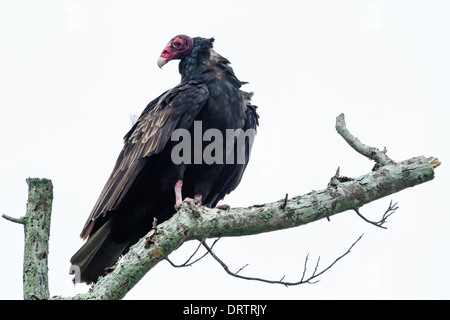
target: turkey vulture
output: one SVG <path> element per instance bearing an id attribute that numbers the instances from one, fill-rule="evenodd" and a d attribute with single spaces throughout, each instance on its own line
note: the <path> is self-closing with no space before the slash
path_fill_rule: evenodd
<path id="1" fill-rule="evenodd" d="M 124 145 L 110 177 L 100 195 L 80 235 L 86 242 L 71 258 L 71 272 L 76 274 L 74 281 L 92 283 L 125 252 L 151 229 L 154 218 L 160 223 L 170 218 L 186 197 L 190 201 L 212 207 L 238 186 L 248 162 L 253 138 L 258 124 L 257 108 L 250 103 L 251 94 L 240 90 L 241 85 L 246 83 L 238 80 L 230 66 L 230 62 L 213 50 L 213 39 L 178 35 L 171 39 L 161 54 L 157 64 L 160 68 L 171 60 L 179 59 L 180 84 L 165 92 L 149 103 L 133 126 L 124 138 Z M 226 137 L 232 132 L 231 139 L 222 139 L 215 134 L 214 138 L 202 136 L 209 131 Z M 188 133 L 193 139 L 176 139 L 174 132 Z M 203 151 L 207 151 L 216 161 L 202 159 Z M 182 142 L 190 146 L 194 152 L 178 148 Z M 211 149 L 211 143 L 217 146 L 221 139 L 222 143 L 220 148 Z M 174 161 L 174 157 L 182 157 L 185 161 Z M 243 152 L 244 161 L 238 161 Z M 196 134 L 200 134 L 200 141 Z"/>

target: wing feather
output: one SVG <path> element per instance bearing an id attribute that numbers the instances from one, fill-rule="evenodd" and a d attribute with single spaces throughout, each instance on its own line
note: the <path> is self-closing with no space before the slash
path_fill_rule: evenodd
<path id="1" fill-rule="evenodd" d="M 237 164 L 236 158 L 236 154 L 230 156 L 235 156 L 234 165 L 226 165 L 222 172 L 220 174 L 215 185 L 213 187 L 205 202 L 208 206 L 214 207 L 222 199 L 236 188 L 239 184 L 249 161 L 252 146 L 247 139 L 244 147 L 245 147 L 245 164 Z M 258 119 L 259 117 L 256 111 L 257 107 L 251 104 L 251 98 L 253 94 L 240 90 L 243 100 L 243 104 L 245 111 L 245 122 L 242 129 L 244 132 L 250 129 L 254 129 L 254 133 L 256 134 L 256 130 L 259 123 Z M 235 141 L 234 151 L 238 149 Z"/>
<path id="2" fill-rule="evenodd" d="M 124 136 L 124 147 L 119 155 L 112 173 L 101 193 L 80 235 L 84 239 L 90 235 L 96 219 L 117 208 L 141 171 L 148 162 L 143 160 L 161 152 L 164 148 L 174 130 L 180 128 L 189 129 L 198 113 L 204 105 L 208 98 L 208 89 L 204 84 L 198 81 L 193 80 L 183 83 L 164 93 L 148 104 L 141 115 L 128 133 Z"/>

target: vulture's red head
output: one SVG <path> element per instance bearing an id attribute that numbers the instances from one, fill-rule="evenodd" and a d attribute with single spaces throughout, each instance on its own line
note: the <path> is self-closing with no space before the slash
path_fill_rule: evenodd
<path id="1" fill-rule="evenodd" d="M 178 59 L 182 59 L 189 55 L 192 51 L 193 47 L 193 40 L 189 36 L 183 35 L 178 35 L 171 39 L 167 45 L 162 52 L 160 57 L 157 63 L 160 68 L 164 65 L 171 60 Z"/>

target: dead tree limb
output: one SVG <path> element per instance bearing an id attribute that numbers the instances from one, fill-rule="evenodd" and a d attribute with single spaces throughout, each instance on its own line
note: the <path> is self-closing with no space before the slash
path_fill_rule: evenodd
<path id="1" fill-rule="evenodd" d="M 280 284 L 286 286 L 297 286 L 303 284 L 313 284 L 319 282 L 318 277 L 322 275 L 336 264 L 340 260 L 351 252 L 351 250 L 362 237 L 362 234 L 349 248 L 346 252 L 334 260 L 332 263 L 322 270 L 318 272 L 320 257 L 318 259 L 315 267 L 313 273 L 309 277 L 305 278 L 307 269 L 309 255 L 307 255 L 305 259 L 304 268 L 300 280 L 293 282 L 284 281 L 284 276 L 279 280 L 270 280 L 262 278 L 246 276 L 238 274 L 241 271 L 248 266 L 248 263 L 235 272 L 231 271 L 225 262 L 224 262 L 212 251 L 212 247 L 208 246 L 205 241 L 201 241 L 203 245 L 211 256 L 219 263 L 228 274 L 234 277 L 246 280 L 257 281 L 272 284 Z"/>
<path id="2" fill-rule="evenodd" d="M 359 208 L 354 209 L 358 216 L 362 218 L 365 221 L 376 226 L 385 229 L 387 227 L 383 226 L 387 221 L 387 220 L 398 208 L 397 203 L 392 204 L 392 199 L 389 205 L 382 217 L 379 221 L 373 221 L 369 220 L 365 217 L 359 212 Z"/>
<path id="3" fill-rule="evenodd" d="M 23 277 L 23 292 L 25 300 L 41 300 L 49 298 L 48 277 L 48 251 L 52 205 L 53 195 L 53 188 L 51 180 L 35 178 L 28 178 L 26 181 L 28 185 L 28 202 L 25 216 L 21 218 L 13 218 L 3 214 L 3 218 L 16 223 L 23 224 L 25 233 L 24 250 Z"/>

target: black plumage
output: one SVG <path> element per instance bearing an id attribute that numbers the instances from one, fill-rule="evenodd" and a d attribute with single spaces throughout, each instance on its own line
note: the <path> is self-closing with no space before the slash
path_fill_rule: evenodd
<path id="1" fill-rule="evenodd" d="M 160 223 L 170 218 L 175 211 L 174 205 L 179 206 L 182 200 L 181 196 L 193 198 L 205 205 L 213 207 L 223 198 L 238 186 L 248 162 L 251 149 L 251 145 L 258 123 L 256 108 L 250 101 L 252 94 L 239 90 L 243 83 L 237 79 L 228 61 L 213 50 L 213 39 L 195 38 L 181 35 L 173 38 L 162 52 L 157 64 L 161 67 L 170 60 L 179 59 L 179 70 L 182 78 L 180 84 L 164 93 L 149 103 L 131 129 L 124 137 L 124 146 L 118 158 L 112 173 L 90 215 L 81 233 L 81 237 L 88 240 L 71 259 L 71 270 L 80 273 L 74 278 L 83 282 L 93 282 L 124 253 L 151 229 L 154 217 Z M 171 138 L 174 131 L 178 129 L 184 129 L 194 136 L 194 121 L 201 121 L 201 134 L 205 133 L 209 128 L 221 133 L 225 140 L 228 129 L 238 133 L 230 143 L 234 144 L 233 153 L 228 152 L 224 142 L 222 160 L 214 163 L 196 162 L 194 152 L 187 163 L 175 164 L 172 158 L 172 149 L 180 142 Z M 245 144 L 239 145 L 237 141 L 247 132 Z M 211 142 L 202 141 L 201 150 L 205 149 Z M 244 152 L 244 161 L 238 161 L 239 152 Z M 194 149 L 194 138 L 190 146 Z"/>

